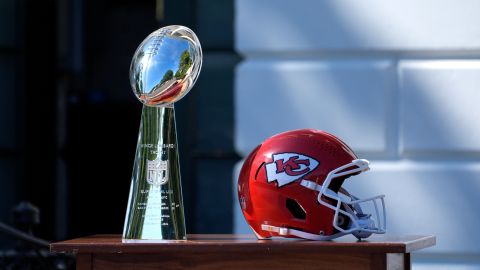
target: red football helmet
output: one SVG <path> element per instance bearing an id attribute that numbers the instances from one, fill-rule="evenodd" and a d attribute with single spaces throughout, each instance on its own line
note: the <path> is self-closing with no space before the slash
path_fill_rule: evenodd
<path id="1" fill-rule="evenodd" d="M 350 233 L 360 239 L 369 237 L 373 233 L 385 233 L 386 215 L 385 217 L 384 194 L 366 199 L 359 199 L 341 187 L 345 179 L 369 169 L 369 161 L 362 159 L 358 159 L 354 152 L 343 142 L 335 136 L 323 131 L 304 129 L 278 134 L 268 139 L 254 149 L 246 159 L 241 170 L 238 182 L 238 195 L 241 208 L 248 223 L 259 239 L 269 238 L 275 236 L 287 237 L 292 238 L 296 237 L 314 240 L 330 240 Z M 365 204 L 369 205 L 376 217 L 361 210 Z"/>

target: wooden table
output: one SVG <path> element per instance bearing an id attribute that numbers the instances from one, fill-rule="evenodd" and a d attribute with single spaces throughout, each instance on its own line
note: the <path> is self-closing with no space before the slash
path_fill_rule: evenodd
<path id="1" fill-rule="evenodd" d="M 283 239 L 271 240 L 258 240 L 252 235 L 188 235 L 188 241 L 176 241 L 156 243 L 122 243 L 120 235 L 97 235 L 50 244 L 51 252 L 75 253 L 77 258 L 77 270 L 124 269 L 240 269 L 244 270 L 253 269 L 318 269 L 410 269 L 411 265 L 410 253 L 417 250 L 435 245 L 435 236 L 406 236 L 376 235 L 371 237 L 366 241 L 358 242 L 355 238 L 347 236 L 334 241 L 322 242 Z"/>

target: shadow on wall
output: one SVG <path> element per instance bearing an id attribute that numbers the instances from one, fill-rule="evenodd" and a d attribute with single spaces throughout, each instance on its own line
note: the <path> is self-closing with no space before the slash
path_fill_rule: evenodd
<path id="1" fill-rule="evenodd" d="M 361 158 L 374 158 L 372 172 L 351 179 L 353 188 L 360 189 L 365 197 L 386 192 L 387 209 L 392 200 L 388 223 L 392 233 L 438 233 L 438 248 L 429 250 L 451 255 L 479 253 L 475 228 L 480 222 L 480 217 L 474 209 L 480 202 L 476 195 L 480 192 L 478 159 L 480 155 L 478 143 L 478 128 L 473 127 L 476 122 L 465 119 L 478 119 L 480 112 L 475 104 L 478 99 L 478 72 L 472 71 L 467 75 L 451 75 L 455 70 L 468 69 L 474 66 L 479 71 L 480 64 L 459 60 L 447 60 L 440 63 L 437 59 L 452 59 L 462 52 L 452 49 L 456 44 L 441 50 L 432 45 L 432 50 L 418 49 L 414 34 L 429 30 L 410 31 L 408 27 L 422 24 L 418 20 L 396 25 L 391 21 L 406 20 L 401 12 L 393 17 L 387 17 L 395 10 L 384 13 L 376 6 L 369 7 L 371 14 L 345 12 L 353 9 L 342 6 L 350 3 L 329 1 L 315 2 L 313 7 L 285 1 L 277 2 L 274 9 L 267 0 L 249 5 L 265 12 L 260 20 L 252 18 L 257 14 L 248 12 L 247 4 L 237 2 L 237 7 L 241 6 L 241 22 L 255 22 L 257 32 L 244 25 L 237 25 L 237 47 L 247 59 L 237 68 L 236 97 L 237 151 L 245 157 L 257 144 L 273 134 L 293 128 L 310 127 L 332 131 L 359 151 Z M 384 140 L 383 148 L 374 145 L 362 148 L 363 142 L 355 139 L 369 133 L 373 129 L 380 130 L 375 140 Z M 235 200 L 235 232 L 250 233 Z M 382 78 L 363 74 L 362 69 L 380 63 Z M 432 64 L 426 72 L 417 76 L 414 69 L 424 60 Z M 477 82 L 477 86 L 462 83 L 462 79 Z M 421 11 L 413 10 L 414 18 L 422 18 Z M 380 81 L 373 90 L 370 86 L 374 80 Z M 450 17 L 442 21 L 441 26 L 450 21 Z M 427 72 L 438 72 L 442 71 L 435 76 Z M 325 113 L 320 107 L 330 108 Z M 352 81 L 351 72 L 357 72 Z M 342 73 L 343 67 L 351 70 Z M 234 184 L 240 166 L 234 176 Z M 262 29 L 272 29 L 268 33 Z"/>

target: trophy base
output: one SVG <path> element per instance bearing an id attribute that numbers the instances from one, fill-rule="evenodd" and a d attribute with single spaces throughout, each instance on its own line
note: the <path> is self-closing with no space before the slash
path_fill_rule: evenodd
<path id="1" fill-rule="evenodd" d="M 131 184 L 122 242 L 127 243 L 153 243 L 169 241 L 185 241 L 187 237 L 184 216 L 178 148 L 176 136 L 176 131 L 173 105 L 162 107 L 152 107 L 144 106 L 143 110 Z"/>
<path id="2" fill-rule="evenodd" d="M 170 243 L 180 243 L 188 241 L 186 240 L 188 239 L 180 240 L 172 240 L 146 239 L 128 239 L 122 238 L 122 243 L 128 244 L 131 243 Z"/>

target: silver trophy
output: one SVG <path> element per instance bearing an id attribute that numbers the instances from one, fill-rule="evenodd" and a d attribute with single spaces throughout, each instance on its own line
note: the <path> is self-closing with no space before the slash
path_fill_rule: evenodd
<path id="1" fill-rule="evenodd" d="M 144 104 L 143 108 L 127 209 L 123 233 L 123 242 L 132 242 L 154 240 L 186 240 L 186 233 L 178 150 L 175 121 L 174 104 L 188 93 L 197 80 L 202 64 L 202 50 L 198 39 L 194 32 L 187 27 L 174 25 L 161 28 L 149 35 L 138 47 L 133 57 L 130 68 L 130 80 L 133 91 L 138 99 Z"/>

